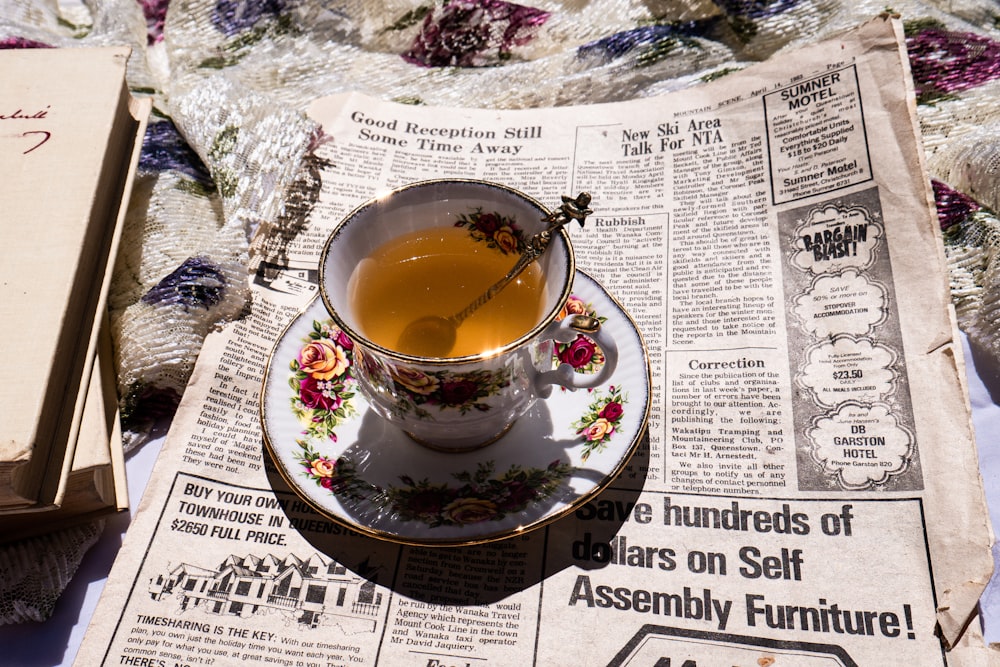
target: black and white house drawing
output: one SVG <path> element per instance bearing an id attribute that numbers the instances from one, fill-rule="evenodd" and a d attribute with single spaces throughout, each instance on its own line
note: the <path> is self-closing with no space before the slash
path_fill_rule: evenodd
<path id="1" fill-rule="evenodd" d="M 184 562 L 151 580 L 149 591 L 153 600 L 159 601 L 177 595 L 182 610 L 199 608 L 208 613 L 246 618 L 258 613 L 276 611 L 289 613 L 300 625 L 317 627 L 324 617 L 337 616 L 348 622 L 356 629 L 374 632 L 377 615 L 382 603 L 382 594 L 377 591 L 374 579 L 353 572 L 338 562 L 318 553 L 303 560 L 291 554 L 284 557 L 247 555 L 242 557 L 230 555 L 213 570 Z"/>

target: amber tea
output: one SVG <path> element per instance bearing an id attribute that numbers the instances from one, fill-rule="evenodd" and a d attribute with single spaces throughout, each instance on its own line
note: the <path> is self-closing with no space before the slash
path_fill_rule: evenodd
<path id="1" fill-rule="evenodd" d="M 359 263 L 351 275 L 348 287 L 349 303 L 361 333 L 380 346 L 407 354 L 420 354 L 399 338 L 409 323 L 428 316 L 449 317 L 462 310 L 507 273 L 518 259 L 518 252 L 504 252 L 472 237 L 466 229 L 458 227 L 436 227 L 411 232 L 388 241 Z M 455 357 L 478 354 L 502 347 L 530 331 L 540 320 L 544 287 L 542 269 L 536 264 L 530 266 L 514 281 L 464 320 L 458 328 L 456 341 L 449 356 Z"/>

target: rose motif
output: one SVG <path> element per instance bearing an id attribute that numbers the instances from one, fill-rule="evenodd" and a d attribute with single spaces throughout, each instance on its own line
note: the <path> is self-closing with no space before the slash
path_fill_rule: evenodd
<path id="1" fill-rule="evenodd" d="M 502 224 L 500 217 L 495 213 L 482 213 L 475 221 L 475 228 L 487 236 L 492 236 L 497 230 L 501 228 Z"/>
<path id="2" fill-rule="evenodd" d="M 334 338 L 336 345 L 340 346 L 344 350 L 348 352 L 352 351 L 354 347 L 354 342 L 341 330 L 337 329 L 336 334 Z"/>
<path id="3" fill-rule="evenodd" d="M 440 392 L 442 403 L 449 406 L 459 406 L 464 404 L 471 400 L 477 395 L 478 389 L 477 383 L 468 379 L 446 381 L 441 384 L 441 392 Z"/>
<path id="4" fill-rule="evenodd" d="M 356 352 L 352 341 L 330 320 L 313 320 L 311 330 L 301 341 L 301 345 L 289 362 L 290 374 L 287 381 L 292 393 L 290 400 L 292 412 L 302 425 L 304 434 L 332 441 L 338 440 L 334 429 L 357 413 L 352 401 L 356 393 L 353 374 Z M 303 460 L 308 470 L 311 458 Z"/>
<path id="5" fill-rule="evenodd" d="M 437 390 L 439 385 L 437 378 L 417 370 L 400 366 L 402 367 L 393 367 L 391 371 L 394 379 L 397 382 L 405 389 L 411 392 L 422 395 L 430 394 Z"/>
<path id="6" fill-rule="evenodd" d="M 600 440 L 608 436 L 614 432 L 614 425 L 605 418 L 601 417 L 588 426 L 582 433 L 588 441 L 595 441 Z"/>
<path id="7" fill-rule="evenodd" d="M 497 507 L 492 501 L 476 498 L 459 498 L 445 506 L 442 513 L 455 524 L 469 524 L 483 522 L 494 518 L 497 513 Z"/>
<path id="8" fill-rule="evenodd" d="M 476 410 L 483 412 L 491 410 L 493 406 L 484 400 L 495 395 L 509 385 L 510 381 L 506 372 L 496 372 L 483 369 L 456 374 L 444 370 L 426 374 L 411 367 L 390 367 L 393 375 L 392 382 L 388 388 L 394 396 L 400 409 L 407 411 L 418 419 L 435 419 L 426 407 L 435 406 L 441 411 L 456 410 L 463 414 Z"/>
<path id="9" fill-rule="evenodd" d="M 440 513 L 445 504 L 450 498 L 443 491 L 436 489 L 428 489 L 410 495 L 407 500 L 407 508 L 414 514 L 418 516 L 431 516 Z"/>
<path id="10" fill-rule="evenodd" d="M 583 437 L 584 445 L 581 455 L 581 459 L 586 461 L 592 453 L 602 451 L 613 436 L 620 424 L 625 412 L 624 407 L 628 402 L 628 398 L 620 386 L 610 385 L 606 395 L 600 390 L 596 390 L 592 393 L 594 398 L 585 414 L 573 424 L 577 434 Z"/>
<path id="11" fill-rule="evenodd" d="M 561 363 L 568 363 L 574 368 L 583 368 L 592 361 L 596 352 L 596 346 L 590 339 L 579 334 L 575 341 L 558 352 L 558 358 Z"/>
<path id="12" fill-rule="evenodd" d="M 624 411 L 623 407 L 620 403 L 612 401 L 607 404 L 601 411 L 598 416 L 605 419 L 610 422 L 613 422 L 622 417 Z"/>
<path id="13" fill-rule="evenodd" d="M 562 319 L 569 315 L 578 314 L 587 314 L 587 305 L 578 297 L 571 295 L 563 307 L 561 311 L 558 319 Z"/>
<path id="14" fill-rule="evenodd" d="M 342 400 L 335 390 L 331 387 L 333 383 L 326 381 L 318 381 L 314 376 L 308 376 L 300 382 L 299 396 L 302 402 L 303 406 L 311 410 L 318 409 L 330 411 L 335 409 L 341 405 Z"/>
<path id="15" fill-rule="evenodd" d="M 497 230 L 493 234 L 493 240 L 504 253 L 511 253 L 516 251 L 518 246 L 518 241 L 512 229 L 508 226 L 504 226 Z"/>
<path id="16" fill-rule="evenodd" d="M 514 216 L 505 216 L 498 212 L 483 212 L 481 208 L 476 208 L 469 214 L 460 214 L 455 224 L 456 227 L 463 227 L 468 229 L 473 240 L 477 242 L 485 242 L 488 248 L 499 251 L 503 254 L 515 253 L 525 245 L 524 232 L 519 227 Z"/>
<path id="17" fill-rule="evenodd" d="M 299 357 L 300 369 L 318 380 L 327 380 L 343 374 L 350 364 L 344 349 L 327 339 L 319 339 L 311 342 L 302 348 Z"/>
<path id="18" fill-rule="evenodd" d="M 385 372 L 377 359 L 365 353 L 363 349 L 359 347 L 353 350 L 355 363 L 360 365 L 367 375 L 373 378 L 381 378 L 385 376 Z"/>
<path id="19" fill-rule="evenodd" d="M 334 472 L 336 466 L 336 462 L 324 457 L 320 457 L 311 461 L 310 470 L 310 474 L 316 477 L 331 478 Z"/>
<path id="20" fill-rule="evenodd" d="M 512 464 L 507 471 L 494 476 L 495 461 L 479 461 L 475 470 L 452 473 L 459 485 L 442 484 L 425 479 L 415 480 L 407 475 L 400 475 L 401 485 L 383 487 L 364 480 L 349 457 L 331 459 L 316 452 L 309 440 L 297 440 L 296 460 L 304 467 L 304 474 L 319 486 L 339 497 L 372 502 L 377 507 L 392 514 L 398 521 L 417 521 L 430 527 L 464 525 L 501 520 L 508 513 L 522 510 L 530 503 L 550 497 L 574 471 L 574 467 L 557 459 L 544 468 L 525 468 Z"/>
<path id="21" fill-rule="evenodd" d="M 535 498 L 538 494 L 536 489 L 524 483 L 513 482 L 508 485 L 506 490 L 507 494 L 505 499 L 499 505 L 500 509 L 506 511 L 517 508 L 523 507 Z"/>

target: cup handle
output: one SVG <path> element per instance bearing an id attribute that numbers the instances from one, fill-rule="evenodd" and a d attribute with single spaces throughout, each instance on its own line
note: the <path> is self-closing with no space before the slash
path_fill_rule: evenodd
<path id="1" fill-rule="evenodd" d="M 610 378 L 616 368 L 618 357 L 618 347 L 609 331 L 601 327 L 600 321 L 587 315 L 575 314 L 550 324 L 547 330 L 542 334 L 542 338 L 549 338 L 558 343 L 569 343 L 576 340 L 578 334 L 583 334 L 594 341 L 604 354 L 605 362 L 597 373 L 587 374 L 577 373 L 571 364 L 561 363 L 556 369 L 538 374 L 535 380 L 535 389 L 540 397 L 545 398 L 551 393 L 553 383 L 571 389 L 596 387 Z"/>

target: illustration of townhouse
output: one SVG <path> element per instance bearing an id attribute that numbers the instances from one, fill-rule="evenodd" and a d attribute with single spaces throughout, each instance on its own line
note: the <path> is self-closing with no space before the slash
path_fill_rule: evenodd
<path id="1" fill-rule="evenodd" d="M 158 575 L 150 584 L 150 594 L 155 601 L 175 594 L 179 596 L 181 609 L 202 608 L 209 613 L 247 617 L 264 610 L 280 610 L 290 613 L 301 624 L 315 628 L 325 616 L 340 616 L 358 630 L 374 632 L 377 614 L 382 603 L 382 595 L 377 590 L 372 571 L 361 568 L 365 576 L 348 570 L 345 566 L 316 552 L 305 560 L 291 554 L 282 559 L 272 555 L 260 557 L 251 554 L 241 557 L 230 555 L 213 571 L 186 563 L 176 566 L 166 575 Z"/>
<path id="2" fill-rule="evenodd" d="M 184 563 L 176 567 L 167 575 L 158 575 L 150 585 L 150 593 L 153 600 L 159 600 L 171 594 L 175 588 L 184 590 L 184 608 L 193 601 L 195 607 L 199 604 L 201 599 L 207 599 L 209 590 L 212 586 L 217 572 Z"/>

